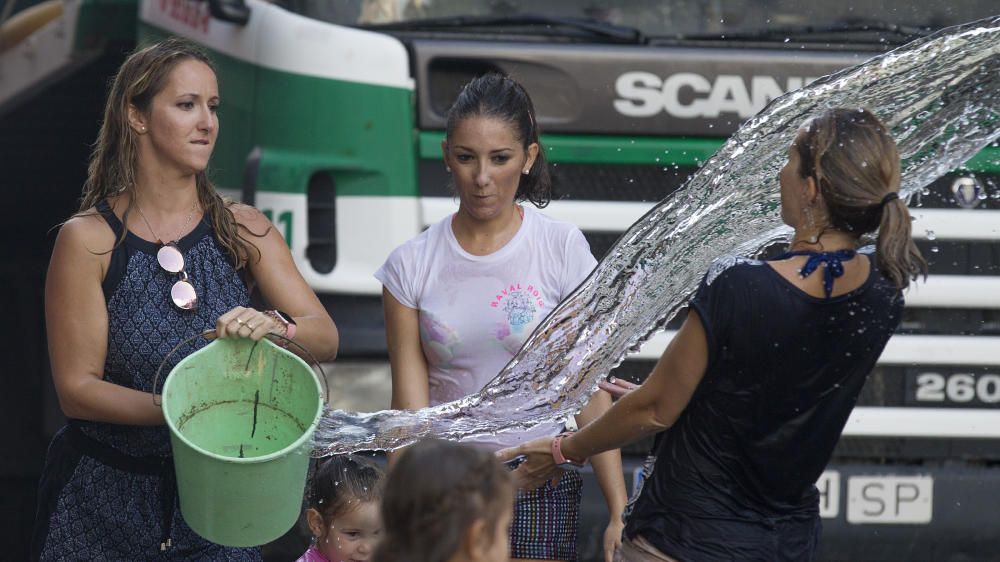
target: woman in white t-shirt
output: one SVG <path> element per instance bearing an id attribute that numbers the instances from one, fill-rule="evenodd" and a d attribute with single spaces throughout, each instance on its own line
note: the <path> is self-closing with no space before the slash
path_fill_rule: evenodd
<path id="1" fill-rule="evenodd" d="M 538 130 L 531 99 L 519 83 L 503 75 L 489 74 L 467 83 L 448 113 L 446 140 L 441 145 L 460 203 L 458 211 L 394 250 L 375 275 L 383 284 L 383 297 L 393 384 L 392 408 L 415 409 L 451 401 L 479 391 L 505 366 L 544 317 L 588 276 L 596 263 L 581 232 L 575 226 L 551 219 L 520 203 L 526 200 L 541 208 L 549 202 L 551 187 L 547 166 L 538 141 Z M 511 532 L 511 555 L 514 560 L 574 560 L 582 480 L 577 472 L 566 472 L 556 484 L 518 495 Z M 620 517 L 627 499 L 618 450 L 591 459 L 611 516 L 604 537 L 605 559 L 610 562 L 624 526 Z M 563 431 L 560 425 L 544 424 L 525 431 L 510 431 L 472 441 L 496 450 Z M 581 426 L 610 408 L 610 396 L 601 390 L 576 418 Z"/>

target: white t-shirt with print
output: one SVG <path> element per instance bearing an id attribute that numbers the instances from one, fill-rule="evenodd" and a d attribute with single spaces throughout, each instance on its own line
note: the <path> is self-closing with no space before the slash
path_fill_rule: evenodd
<path id="1" fill-rule="evenodd" d="M 374 275 L 402 305 L 418 310 L 420 339 L 428 367 L 431 406 L 452 401 L 477 392 L 505 366 L 540 322 L 589 275 L 596 263 L 580 230 L 573 225 L 552 219 L 525 205 L 523 221 L 517 233 L 504 247 L 486 256 L 475 256 L 462 249 L 451 228 L 453 214 L 435 224 L 415 238 L 396 248 Z M 555 424 L 544 424 L 525 431 L 513 431 L 469 440 L 496 448 L 508 447 L 536 437 L 557 434 L 562 428 Z"/>

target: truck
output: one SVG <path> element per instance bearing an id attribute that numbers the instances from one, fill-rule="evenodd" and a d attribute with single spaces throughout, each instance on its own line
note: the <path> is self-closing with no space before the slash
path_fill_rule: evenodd
<path id="1" fill-rule="evenodd" d="M 894 0 L 868 5 L 809 5 L 781 0 L 580 1 L 538 0 L 275 0 L 19 0 L 5 3 L 0 40 L 0 168 L 14 212 L 5 223 L 11 252 L 4 271 L 10 336 L 4 340 L 16 377 L 4 402 L 5 426 L 29 428 L 10 437 L 19 453 L 0 462 L 0 474 L 22 506 L 30 506 L 45 443 L 61 421 L 47 376 L 40 293 L 54 226 L 74 212 L 89 149 L 99 125 L 107 81 L 132 47 L 170 35 L 185 36 L 205 48 L 217 65 L 222 97 L 220 136 L 211 166 L 213 182 L 228 195 L 259 207 L 282 232 L 303 275 L 334 315 L 342 336 L 339 365 L 370 374 L 384 397 L 389 384 L 379 283 L 372 275 L 391 250 L 457 209 L 440 154 L 447 109 L 464 83 L 485 72 L 505 72 L 520 81 L 533 97 L 557 195 L 543 213 L 579 225 L 599 260 L 622 232 L 657 202 L 678 189 L 742 122 L 788 91 L 947 26 L 987 17 L 997 10 L 990 0 L 966 0 L 943 7 L 925 0 Z M 989 523 L 1000 481 L 1000 148 L 993 145 L 930 185 L 911 201 L 915 239 L 930 263 L 930 277 L 907 293 L 904 319 L 873 371 L 827 470 L 818 482 L 824 528 L 818 557 L 823 560 L 999 560 L 1000 526 Z M 608 515 L 591 473 L 585 471 L 585 494 L 579 539 L 581 560 L 600 560 L 600 538 Z M 679 324 L 677 318 L 611 374 L 641 382 Z M 650 443 L 644 440 L 623 450 L 626 482 L 634 483 Z M 26 523 L 17 520 L 4 527 L 24 531 Z M 357 409 L 366 405 L 348 400 L 337 405 Z"/>

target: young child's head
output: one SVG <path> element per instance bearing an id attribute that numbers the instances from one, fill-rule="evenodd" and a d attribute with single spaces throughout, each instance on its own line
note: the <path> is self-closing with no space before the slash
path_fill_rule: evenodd
<path id="1" fill-rule="evenodd" d="M 374 558 L 375 562 L 394 562 L 402 560 L 417 562 L 444 562 L 455 561 L 486 562 L 506 562 L 509 557 L 509 529 L 512 517 L 514 487 L 509 471 L 487 450 L 445 441 L 432 440 L 419 443 L 407 449 L 390 471 L 382 507 L 384 533 Z"/>
<path id="2" fill-rule="evenodd" d="M 382 530 L 379 506 L 383 494 L 384 480 L 382 470 L 371 462 L 353 455 L 326 458 L 315 470 L 308 495 L 307 523 L 315 541 L 316 548 L 331 562 L 359 562 L 369 560 Z"/>

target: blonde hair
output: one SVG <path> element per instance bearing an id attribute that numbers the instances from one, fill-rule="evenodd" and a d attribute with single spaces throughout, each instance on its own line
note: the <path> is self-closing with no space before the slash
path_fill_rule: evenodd
<path id="1" fill-rule="evenodd" d="M 138 148 L 137 135 L 128 122 L 128 108 L 130 104 L 143 113 L 148 114 L 154 97 L 165 87 L 172 71 L 180 63 L 187 60 L 199 61 L 215 71 L 215 66 L 205 53 L 189 41 L 178 38 L 170 38 L 143 48 L 138 48 L 125 61 L 112 81 L 105 108 L 103 121 L 91 155 L 78 214 L 86 212 L 103 199 L 127 193 L 130 197 L 123 217 L 124 229 L 122 237 L 116 244 L 120 244 L 128 227 L 129 216 L 135 205 L 135 195 Z M 231 209 L 232 202 L 221 197 L 208 179 L 206 170 L 196 173 L 196 187 L 200 205 L 213 228 L 217 241 L 231 258 L 237 270 L 246 266 L 252 256 L 259 260 L 260 250 L 239 232 L 239 226 Z"/>
<path id="2" fill-rule="evenodd" d="M 813 177 L 825 202 L 830 227 L 858 237 L 877 230 L 876 263 L 879 270 L 900 289 L 906 288 L 910 281 L 927 272 L 927 264 L 911 238 L 911 217 L 904 201 L 889 195 L 898 192 L 900 181 L 900 159 L 896 145 L 884 124 L 868 109 L 833 108 L 808 121 L 795 146 L 800 156 L 800 177 Z"/>

